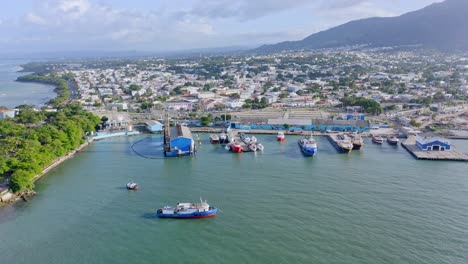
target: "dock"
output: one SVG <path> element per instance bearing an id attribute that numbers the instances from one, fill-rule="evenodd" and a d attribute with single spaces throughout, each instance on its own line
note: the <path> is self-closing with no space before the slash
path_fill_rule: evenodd
<path id="1" fill-rule="evenodd" d="M 419 160 L 428 160 L 451 161 L 461 161 L 468 162 L 468 154 L 461 152 L 457 150 L 452 146 L 450 151 L 424 151 L 419 148 L 416 144 L 416 139 L 414 136 L 410 136 L 408 139 L 401 143 L 404 149 L 405 149 L 414 157 Z"/>

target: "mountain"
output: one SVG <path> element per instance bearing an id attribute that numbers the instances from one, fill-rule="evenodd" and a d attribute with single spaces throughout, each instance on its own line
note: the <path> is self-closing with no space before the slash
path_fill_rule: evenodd
<path id="1" fill-rule="evenodd" d="M 413 45 L 420 45 L 424 47 L 433 48 L 449 51 L 461 50 L 468 51 L 468 0 L 447 0 L 440 3 L 435 3 L 422 9 L 395 17 L 379 18 L 377 17 L 353 21 L 312 35 L 300 41 L 287 41 L 272 45 L 264 45 L 253 51 L 258 52 L 275 52 L 287 50 L 309 49 L 332 48 L 357 45 L 367 45 L 374 47 Z"/>

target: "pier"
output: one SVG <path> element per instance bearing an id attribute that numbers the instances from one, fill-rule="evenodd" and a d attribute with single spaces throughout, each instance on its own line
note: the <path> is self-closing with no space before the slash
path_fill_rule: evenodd
<path id="1" fill-rule="evenodd" d="M 407 140 L 400 144 L 414 157 L 419 160 L 429 160 L 452 161 L 461 161 L 468 162 L 468 154 L 461 152 L 457 150 L 452 146 L 450 151 L 424 151 L 419 148 L 416 144 L 416 139 L 414 136 L 410 136 Z"/>

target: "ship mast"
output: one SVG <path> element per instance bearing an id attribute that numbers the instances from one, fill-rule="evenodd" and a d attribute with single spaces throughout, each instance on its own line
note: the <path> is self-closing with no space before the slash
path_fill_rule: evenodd
<path id="1" fill-rule="evenodd" d="M 165 111 L 164 122 L 164 152 L 165 154 L 171 151 L 170 142 L 170 129 L 169 114 L 167 110 Z"/>

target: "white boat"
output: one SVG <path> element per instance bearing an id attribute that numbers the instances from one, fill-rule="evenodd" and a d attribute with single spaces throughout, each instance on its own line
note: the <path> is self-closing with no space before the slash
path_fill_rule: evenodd
<path id="1" fill-rule="evenodd" d="M 259 143 L 256 145 L 258 150 L 261 151 L 265 150 L 264 149 L 264 146 L 261 144 Z"/>
<path id="2" fill-rule="evenodd" d="M 256 152 L 257 150 L 257 145 L 255 144 L 251 144 L 250 143 L 249 148 L 252 152 Z"/>

